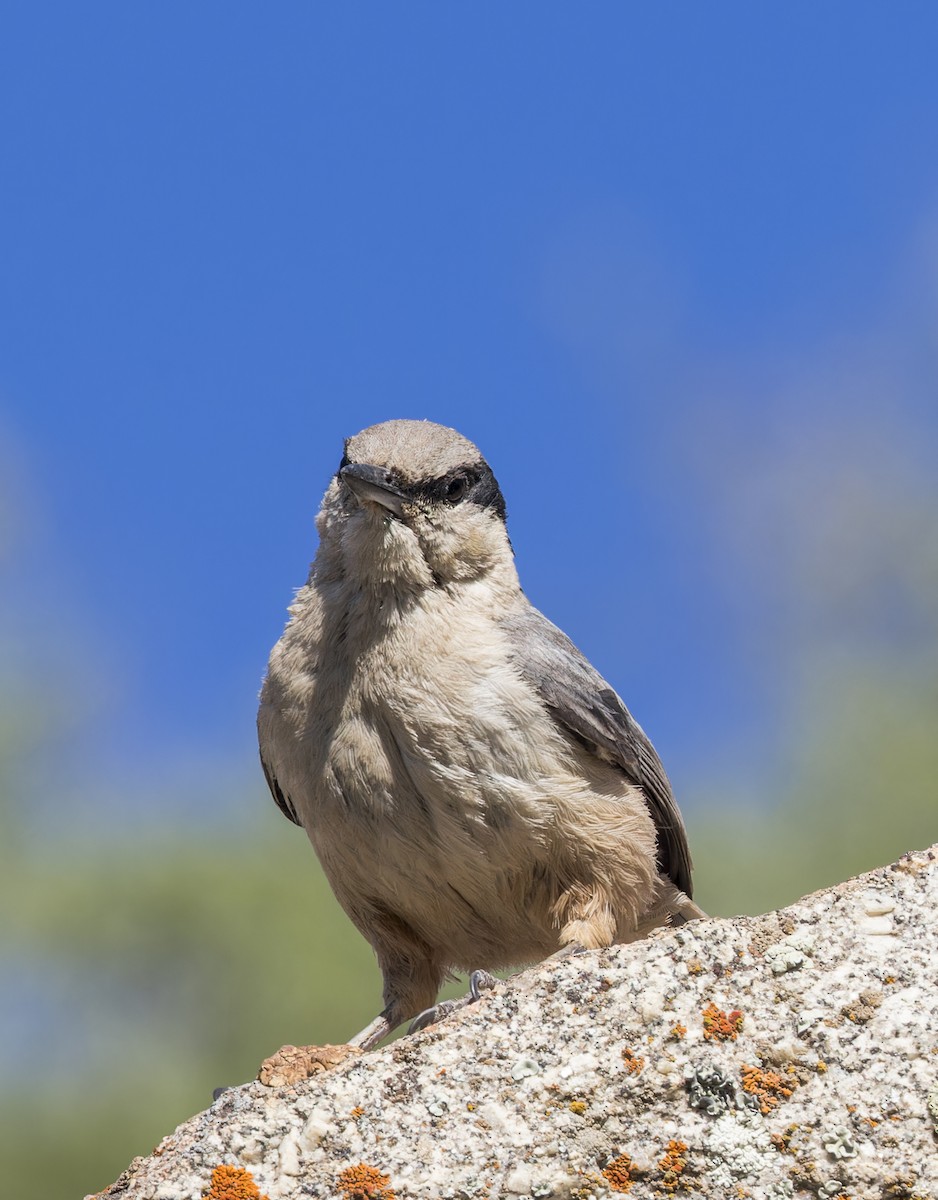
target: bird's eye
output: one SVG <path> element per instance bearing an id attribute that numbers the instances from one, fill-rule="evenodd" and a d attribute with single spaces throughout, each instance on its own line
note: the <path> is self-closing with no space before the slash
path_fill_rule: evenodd
<path id="1" fill-rule="evenodd" d="M 454 504 L 458 503 L 466 496 L 469 486 L 469 479 L 464 475 L 457 475 L 448 482 L 445 491 L 446 500 L 450 503 Z"/>

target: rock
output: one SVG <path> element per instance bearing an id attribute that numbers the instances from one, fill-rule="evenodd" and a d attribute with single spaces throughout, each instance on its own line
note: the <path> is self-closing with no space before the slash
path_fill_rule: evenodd
<path id="1" fill-rule="evenodd" d="M 327 1045 L 318 1046 L 302 1046 L 286 1045 L 273 1055 L 263 1061 L 258 1073 L 259 1081 L 269 1087 L 283 1087 L 295 1084 L 324 1071 L 333 1069 L 342 1062 L 361 1053 L 357 1048 L 349 1045 Z"/>
<path id="2" fill-rule="evenodd" d="M 793 1196 L 938 1199 L 938 853 L 936 847 L 762 917 L 709 920 L 654 934 L 643 942 L 541 964 L 505 983 L 440 1025 L 287 1087 L 271 1088 L 256 1082 L 226 1090 L 211 1107 L 175 1130 L 148 1159 L 136 1160 L 102 1196 L 112 1200 L 224 1200 L 217 1180 L 226 1179 L 224 1196 L 310 1197 L 452 1200 L 521 1195 L 537 1197 L 676 1196 L 783 1198 Z"/>

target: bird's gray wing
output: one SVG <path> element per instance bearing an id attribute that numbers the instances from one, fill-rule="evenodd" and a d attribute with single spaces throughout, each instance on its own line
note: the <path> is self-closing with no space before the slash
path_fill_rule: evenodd
<path id="1" fill-rule="evenodd" d="M 663 766 L 646 735 L 615 692 L 584 657 L 570 639 L 537 610 L 529 605 L 524 611 L 511 614 L 500 623 L 509 639 L 513 661 L 524 679 L 533 685 L 556 720 L 593 753 L 620 768 L 631 781 L 641 787 L 658 832 L 658 869 L 688 896 L 692 897 L 691 862 L 684 825 Z"/>
<path id="2" fill-rule="evenodd" d="M 261 754 L 261 763 L 265 778 L 273 798 L 281 812 L 294 824 L 301 826 L 294 807 L 290 799 L 282 790 L 271 768 Z"/>

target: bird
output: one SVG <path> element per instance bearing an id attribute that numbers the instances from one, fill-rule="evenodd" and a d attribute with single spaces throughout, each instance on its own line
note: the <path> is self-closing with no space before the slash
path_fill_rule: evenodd
<path id="1" fill-rule="evenodd" d="M 564 633 L 531 605 L 521 588 L 506 524 L 506 503 L 492 470 L 473 443 L 451 428 L 423 420 L 395 419 L 376 424 L 349 438 L 316 518 L 319 542 L 306 584 L 296 594 L 285 630 L 272 651 L 260 698 L 258 729 L 261 763 L 272 797 L 286 818 L 305 829 L 338 902 L 374 950 L 383 979 L 382 1011 L 349 1045 L 370 1050 L 401 1023 L 434 1009 L 440 986 L 455 971 L 490 971 L 634 940 L 656 928 L 705 916 L 692 899 L 692 866 L 685 827 L 659 756 L 618 695 Z"/>

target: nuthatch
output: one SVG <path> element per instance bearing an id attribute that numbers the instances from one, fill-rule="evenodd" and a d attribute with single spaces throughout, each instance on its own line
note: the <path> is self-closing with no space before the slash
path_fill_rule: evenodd
<path id="1" fill-rule="evenodd" d="M 491 469 L 473 444 L 451 429 L 425 421 L 393 420 L 367 429 L 348 440 L 344 457 L 326 492 L 317 521 L 320 543 L 307 583 L 298 593 L 284 634 L 272 652 L 258 716 L 261 759 L 273 797 L 287 817 L 305 828 L 339 902 L 374 949 L 384 980 L 384 1010 L 351 1044 L 368 1049 L 401 1022 L 432 1006 L 449 969 L 499 968 L 539 960 L 565 948 L 595 948 L 639 938 L 655 927 L 703 915 L 691 898 L 691 863 L 683 823 L 658 755 L 621 700 L 566 636 L 528 602 L 520 587 L 505 522 L 505 502 Z"/>

